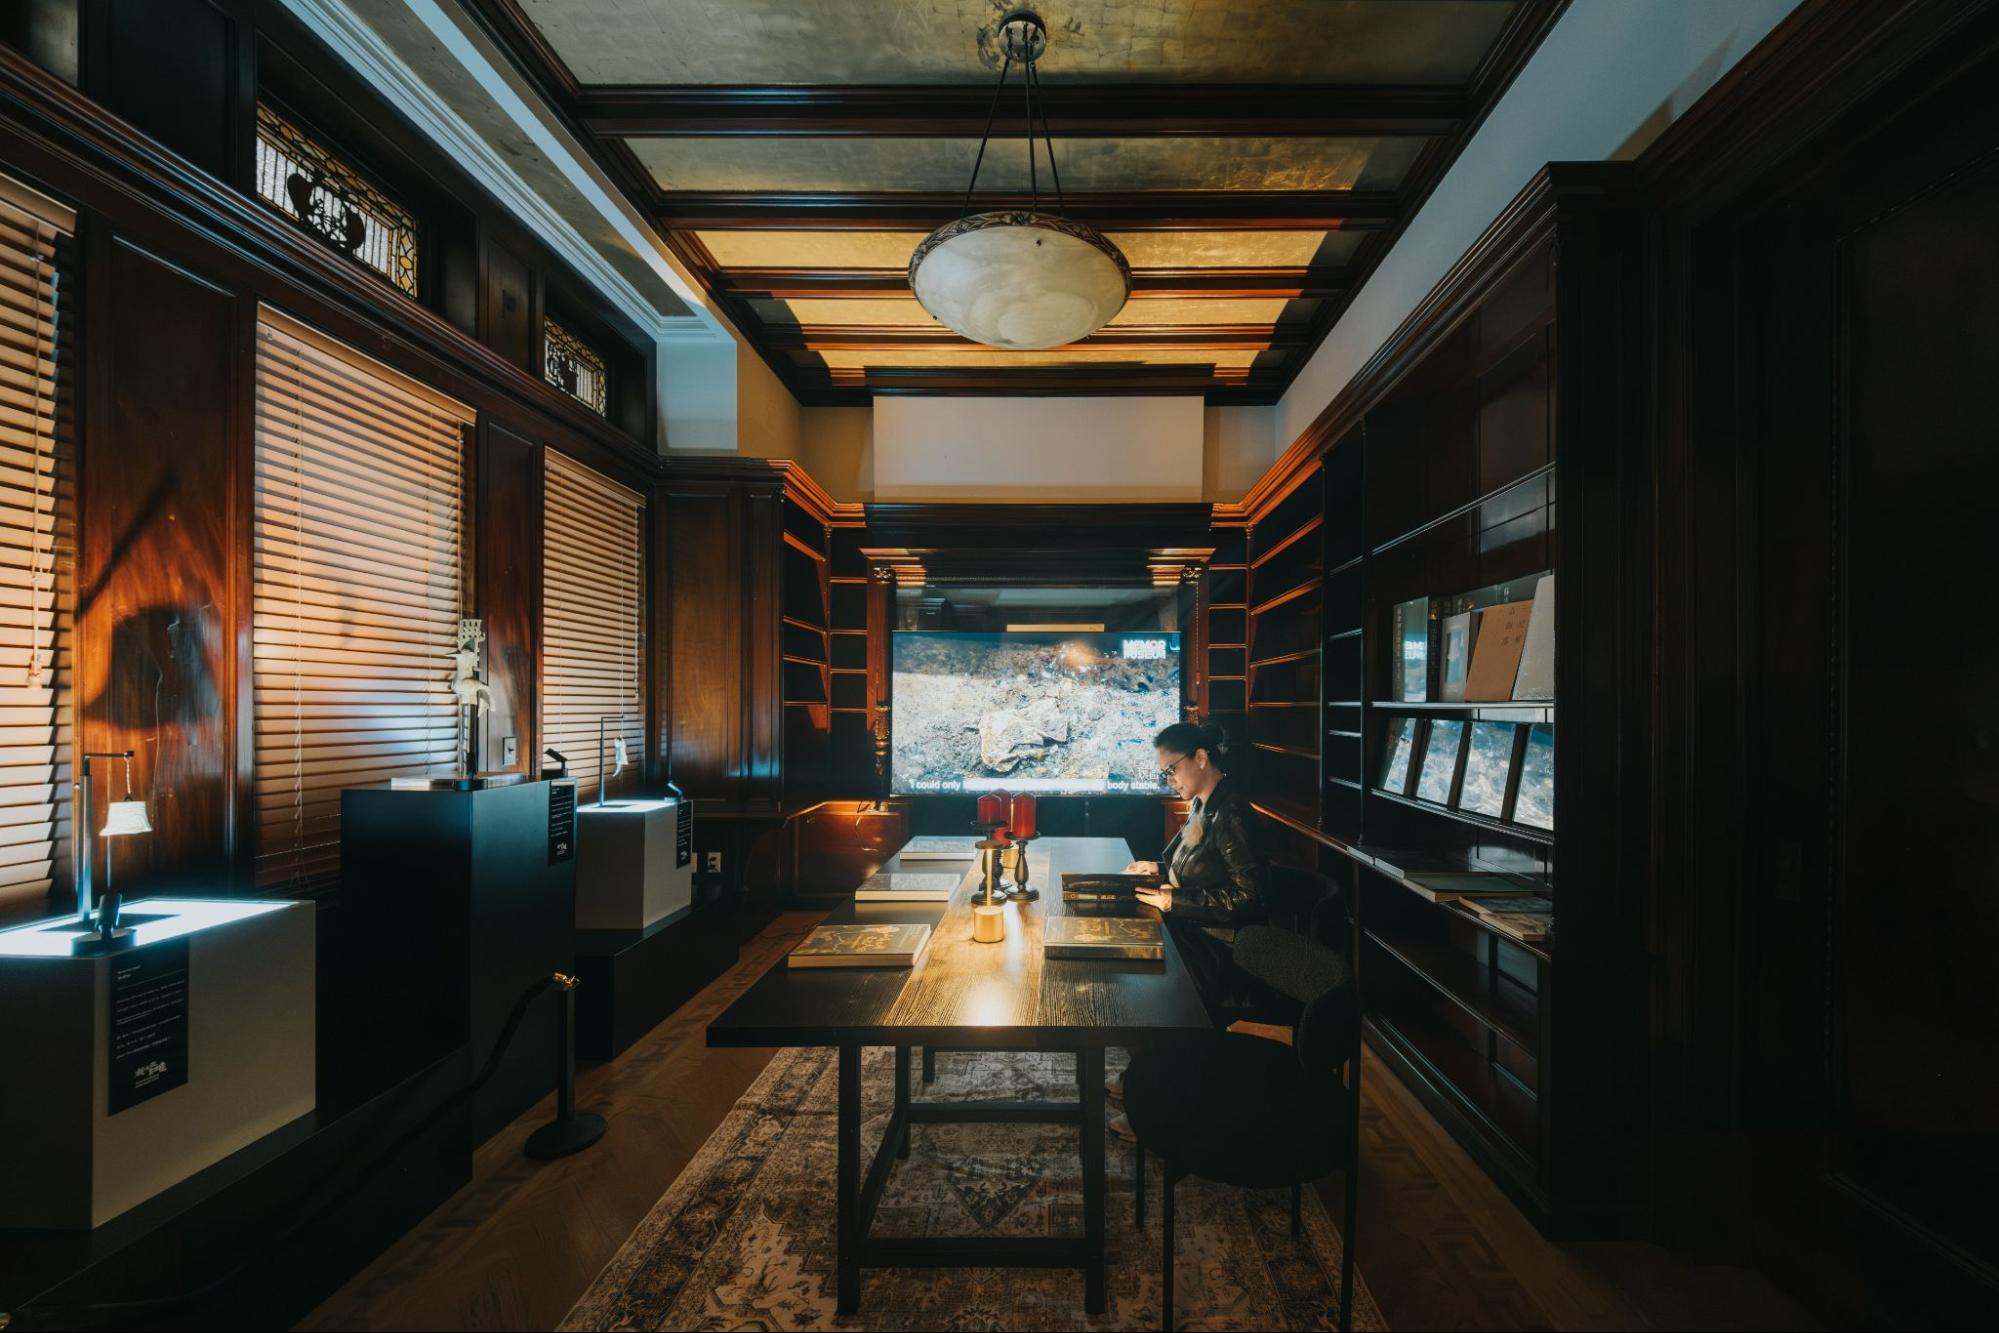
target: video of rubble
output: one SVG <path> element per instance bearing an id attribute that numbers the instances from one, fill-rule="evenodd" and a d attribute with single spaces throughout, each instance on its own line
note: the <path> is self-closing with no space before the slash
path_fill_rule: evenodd
<path id="1" fill-rule="evenodd" d="M 1180 646 L 1178 633 L 1016 633 L 898 632 L 893 639 L 892 758 L 894 791 L 910 794 L 1005 790 L 1044 793 L 1157 793 L 1160 789 L 1152 738 L 1181 714 Z"/>

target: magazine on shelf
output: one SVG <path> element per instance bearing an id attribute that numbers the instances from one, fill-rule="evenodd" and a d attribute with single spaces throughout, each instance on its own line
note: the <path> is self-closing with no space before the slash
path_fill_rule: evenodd
<path id="1" fill-rule="evenodd" d="M 1547 574 L 1537 580 L 1512 696 L 1521 700 L 1552 701 L 1555 697 L 1555 575 Z"/>

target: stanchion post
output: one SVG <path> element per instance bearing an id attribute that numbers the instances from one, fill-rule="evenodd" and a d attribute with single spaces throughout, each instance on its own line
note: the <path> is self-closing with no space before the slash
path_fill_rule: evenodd
<path id="1" fill-rule="evenodd" d="M 536 1160 L 550 1160 L 575 1153 L 597 1142 L 605 1134 L 606 1122 L 600 1114 L 576 1111 L 575 1105 L 574 1016 L 577 977 L 557 972 L 554 976 L 560 1013 L 556 1027 L 556 1073 L 557 1115 L 555 1120 L 535 1131 L 528 1138 L 525 1149 L 526 1155 Z"/>

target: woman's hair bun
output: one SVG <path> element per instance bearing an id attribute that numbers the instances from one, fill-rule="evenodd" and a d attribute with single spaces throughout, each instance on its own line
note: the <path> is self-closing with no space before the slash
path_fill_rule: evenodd
<path id="1" fill-rule="evenodd" d="M 1168 726 L 1155 737 L 1154 745 L 1183 754 L 1191 754 L 1198 749 L 1206 750 L 1217 767 L 1223 766 L 1232 749 L 1228 732 L 1219 724 L 1212 722 L 1198 724 L 1190 722 L 1177 722 Z"/>

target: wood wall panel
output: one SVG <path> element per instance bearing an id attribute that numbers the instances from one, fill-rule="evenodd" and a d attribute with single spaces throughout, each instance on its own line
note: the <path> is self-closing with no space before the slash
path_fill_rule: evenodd
<path id="1" fill-rule="evenodd" d="M 116 849 L 121 882 L 142 878 L 150 885 L 224 877 L 244 837 L 234 808 L 233 716 L 238 673 L 233 641 L 232 555 L 248 540 L 231 520 L 234 462 L 246 456 L 247 373 L 243 357 L 244 311 L 234 294 L 125 242 L 98 237 L 88 248 L 91 275 L 86 310 L 86 423 L 81 457 L 78 610 L 79 745 L 90 751 L 134 750 L 134 792 L 148 800 L 155 832 Z M 97 791 L 123 795 L 123 766 L 107 762 Z"/>
<path id="2" fill-rule="evenodd" d="M 542 534 L 543 456 L 541 446 L 490 420 L 481 430 L 476 491 L 476 605 L 486 627 L 486 678 L 495 700 L 485 719 L 481 767 L 487 770 L 514 768 L 533 774 L 541 768 L 538 717 L 541 606 L 540 565 Z M 511 765 L 505 760 L 503 742 L 509 736 L 517 738 L 517 758 Z"/>
<path id="3" fill-rule="evenodd" d="M 244 68 L 245 26 L 233 11 L 238 5 L 225 0 L 86 0 L 84 85 L 93 95 L 134 123 L 144 125 L 165 144 L 207 171 L 226 177 L 249 161 L 249 141 L 244 131 L 245 111 L 255 97 L 253 72 Z"/>
<path id="4" fill-rule="evenodd" d="M 744 796 L 744 610 L 740 562 L 741 526 L 739 498 L 726 487 L 669 484 L 661 488 L 666 558 L 654 567 L 671 582 L 673 602 L 667 638 L 671 685 L 669 740 L 675 779 L 691 799 L 736 801 Z"/>
<path id="5" fill-rule="evenodd" d="M 781 579 L 777 568 L 783 552 L 783 496 L 777 485 L 748 486 L 743 492 L 741 595 L 745 607 L 744 636 L 743 756 L 744 799 L 777 801 L 783 795 L 783 715 L 779 644 Z"/>
<path id="6" fill-rule="evenodd" d="M 506 247 L 490 242 L 485 250 L 485 290 L 482 305 L 485 321 L 484 340 L 499 354 L 528 373 L 539 374 L 533 356 L 539 344 L 539 322 L 532 270 Z"/>

